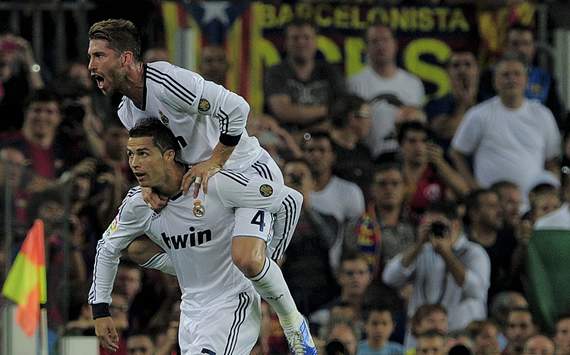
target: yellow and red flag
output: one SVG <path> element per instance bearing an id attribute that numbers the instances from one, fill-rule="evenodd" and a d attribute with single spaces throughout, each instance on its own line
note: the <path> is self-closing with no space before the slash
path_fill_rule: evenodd
<path id="1" fill-rule="evenodd" d="M 47 300 L 46 279 L 45 251 L 44 238 L 44 222 L 38 219 L 29 231 L 3 286 L 2 292 L 4 296 L 18 304 L 16 315 L 16 322 L 28 336 L 32 336 L 37 329 L 40 323 L 40 303 L 45 304 Z"/>

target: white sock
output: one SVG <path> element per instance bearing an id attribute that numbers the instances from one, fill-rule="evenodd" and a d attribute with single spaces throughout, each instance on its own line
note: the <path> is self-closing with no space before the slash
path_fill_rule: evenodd
<path id="1" fill-rule="evenodd" d="M 280 323 L 285 330 L 298 328 L 303 320 L 302 316 L 298 310 L 289 290 L 279 266 L 270 258 L 266 257 L 262 271 L 255 276 L 250 278 L 254 287 L 263 299 L 269 303 L 269 304 L 278 315 Z"/>
<path id="2" fill-rule="evenodd" d="M 153 255 L 146 263 L 139 265 L 142 267 L 158 270 L 165 273 L 176 276 L 176 273 L 172 263 L 167 253 L 163 252 Z"/>

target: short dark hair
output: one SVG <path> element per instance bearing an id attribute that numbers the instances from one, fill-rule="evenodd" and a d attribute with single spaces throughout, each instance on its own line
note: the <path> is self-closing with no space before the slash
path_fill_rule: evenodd
<path id="1" fill-rule="evenodd" d="M 380 300 L 376 300 L 367 303 L 363 305 L 362 314 L 362 318 L 366 323 L 373 312 L 383 313 L 381 312 L 388 312 L 390 315 L 393 323 L 395 323 L 394 310 L 392 306 L 386 302 L 378 301 Z"/>
<path id="2" fill-rule="evenodd" d="M 321 130 L 317 130 L 315 131 L 307 132 L 304 137 L 302 141 L 302 148 L 305 148 L 306 144 L 310 141 L 318 139 L 327 139 L 331 145 L 331 149 L 332 147 L 332 139 L 330 135 L 327 131 Z"/>
<path id="3" fill-rule="evenodd" d="M 474 210 L 475 209 L 479 209 L 481 206 L 480 200 L 481 196 L 488 194 L 496 194 L 497 196 L 497 192 L 491 189 L 483 188 L 478 188 L 473 190 L 467 195 L 465 199 L 465 203 L 467 210 L 468 213 Z"/>
<path id="4" fill-rule="evenodd" d="M 402 123 L 399 127 L 397 134 L 398 143 L 401 144 L 405 138 L 408 132 L 412 131 L 416 131 L 423 132 L 425 133 L 427 137 L 430 137 L 430 132 L 426 125 L 424 123 L 417 121 L 407 121 Z"/>
<path id="5" fill-rule="evenodd" d="M 440 337 L 444 339 L 447 338 L 447 335 L 439 331 L 434 329 L 431 329 L 416 335 L 415 337 L 419 340 L 419 338 L 433 338 Z"/>
<path id="6" fill-rule="evenodd" d="M 525 25 L 519 22 L 515 22 L 508 27 L 507 32 L 507 36 L 512 32 L 529 32 L 533 35 L 533 39 L 534 39 L 535 33 L 534 28 L 530 27 L 532 26 Z"/>
<path id="7" fill-rule="evenodd" d="M 32 92 L 27 98 L 24 106 L 24 110 L 27 110 L 33 103 L 42 102 L 53 102 L 57 103 L 59 109 L 61 104 L 61 99 L 55 91 L 46 89 L 39 89 Z"/>
<path id="8" fill-rule="evenodd" d="M 151 117 L 140 120 L 134 127 L 129 130 L 129 138 L 149 137 L 153 137 L 153 142 L 158 149 L 163 153 L 170 149 L 174 150 L 177 158 L 179 157 L 181 149 L 176 138 L 170 129 L 169 129 L 156 118 Z"/>
<path id="9" fill-rule="evenodd" d="M 365 43 L 367 43 L 369 30 L 373 28 L 380 27 L 386 28 L 390 33 L 393 38 L 395 38 L 395 34 L 394 31 L 388 24 L 384 23 L 380 20 L 376 20 L 371 23 L 365 28 L 363 32 L 363 36 Z"/>
<path id="10" fill-rule="evenodd" d="M 135 25 L 130 21 L 122 19 L 108 19 L 106 20 L 97 22 L 90 27 L 88 35 L 90 40 L 100 39 L 108 42 L 109 47 L 120 53 L 127 51 L 131 51 L 133 53 L 135 60 L 139 62 L 142 60 L 141 49 L 141 41 L 139 33 Z"/>
<path id="11" fill-rule="evenodd" d="M 345 127 L 348 123 L 348 116 L 350 113 L 358 111 L 362 106 L 366 104 L 366 101 L 359 96 L 350 94 L 340 97 L 332 103 L 330 108 L 332 123 L 337 127 Z"/>
<path id="12" fill-rule="evenodd" d="M 316 33 L 318 33 L 318 29 L 316 24 L 311 19 L 307 18 L 296 17 L 291 21 L 285 25 L 285 34 L 287 34 L 287 31 L 292 27 L 298 27 L 296 28 L 308 26 L 312 28 L 315 32 Z"/>
<path id="13" fill-rule="evenodd" d="M 425 213 L 437 213 L 443 215 L 450 220 L 455 220 L 459 219 L 459 214 L 457 204 L 453 202 L 449 201 L 438 201 L 440 202 L 435 202 L 429 205 L 426 209 Z"/>
<path id="14" fill-rule="evenodd" d="M 511 181 L 506 180 L 502 180 L 491 184 L 490 189 L 494 191 L 498 194 L 499 194 L 502 189 L 506 188 L 510 188 L 519 189 L 518 185 L 515 183 Z"/>
<path id="15" fill-rule="evenodd" d="M 570 312 L 562 312 L 564 313 L 560 313 L 556 318 L 555 325 L 556 325 L 560 322 L 564 320 L 570 320 Z"/>
<path id="16" fill-rule="evenodd" d="M 528 68 L 529 63 L 528 62 L 527 58 L 521 53 L 514 51 L 508 51 L 502 55 L 495 64 L 494 71 L 496 74 L 496 70 L 501 63 L 508 62 L 517 62 L 521 64 L 522 64 L 525 69 L 525 73 Z"/>

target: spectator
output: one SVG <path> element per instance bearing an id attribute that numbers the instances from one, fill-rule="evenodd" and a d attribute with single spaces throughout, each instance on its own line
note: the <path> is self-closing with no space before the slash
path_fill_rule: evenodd
<path id="1" fill-rule="evenodd" d="M 419 335 L 429 331 L 436 331 L 447 336 L 449 327 L 447 310 L 439 304 L 422 304 L 414 313 L 410 320 L 410 328 L 405 340 L 405 347 L 407 350 L 412 349 L 416 346 L 416 340 Z"/>
<path id="2" fill-rule="evenodd" d="M 570 230 L 570 171 L 565 172 L 563 171 L 561 178 L 561 193 L 564 203 L 557 209 L 543 216 L 537 220 L 534 226 L 535 229 L 553 229 Z"/>
<path id="3" fill-rule="evenodd" d="M 383 275 L 384 282 L 390 286 L 400 288 L 408 281 L 412 281 L 414 286 L 413 294 L 408 305 L 408 315 L 412 316 L 419 306 L 429 303 L 437 303 L 445 307 L 449 313 L 449 328 L 453 331 L 462 329 L 473 320 L 486 318 L 486 309 L 487 293 L 490 281 L 490 261 L 482 247 L 467 240 L 462 231 L 457 209 L 453 203 L 431 205 L 426 212 L 418 228 L 418 239 L 416 243 L 390 261 L 384 270 Z"/>
<path id="4" fill-rule="evenodd" d="M 529 65 L 528 72 L 528 81 L 524 92 L 525 98 L 538 100 L 542 104 L 549 108 L 561 128 L 565 126 L 566 114 L 564 106 L 558 93 L 558 85 L 553 75 L 548 71 L 535 65 L 536 43 L 533 29 L 521 24 L 516 23 L 509 27 L 507 34 L 505 50 L 516 52 L 522 55 Z M 483 74 L 481 82 L 481 90 L 483 98 L 487 99 L 495 95 L 495 91 L 492 82 L 492 70 L 488 70 Z"/>
<path id="5" fill-rule="evenodd" d="M 296 19 L 289 23 L 285 30 L 285 47 L 287 54 L 286 58 L 280 63 L 268 68 L 264 81 L 264 95 L 268 111 L 272 115 L 287 129 L 292 132 L 311 130 L 318 128 L 326 128 L 330 126 L 329 113 L 328 109 L 333 102 L 345 92 L 345 84 L 341 73 L 332 65 L 316 59 L 317 48 L 316 44 L 317 30 L 314 24 L 306 20 Z"/>
<path id="6" fill-rule="evenodd" d="M 525 342 L 537 332 L 537 327 L 534 322 L 531 312 L 528 308 L 512 308 L 508 314 L 505 334 L 508 342 L 506 348 L 503 352 L 504 355 L 519 355 L 523 353 Z"/>
<path id="7" fill-rule="evenodd" d="M 128 337 L 126 341 L 127 353 L 129 355 L 155 355 L 155 348 L 154 343 L 150 335 L 139 333 L 135 333 L 137 334 L 132 334 Z"/>
<path id="8" fill-rule="evenodd" d="M 23 151 L 31 163 L 31 167 L 34 173 L 47 179 L 53 179 L 59 176 L 63 172 L 65 157 L 65 148 L 61 146 L 56 138 L 57 131 L 62 119 L 59 104 L 59 98 L 53 93 L 46 90 L 38 90 L 30 98 L 25 108 L 24 121 L 21 131 L 3 139 L 3 145 L 12 145 L 16 146 Z"/>
<path id="9" fill-rule="evenodd" d="M 556 353 L 559 355 L 566 355 L 570 354 L 570 314 L 566 313 L 559 316 L 555 326 L 555 334 L 554 339 L 556 346 Z"/>
<path id="10" fill-rule="evenodd" d="M 538 334 L 529 338 L 525 343 L 524 348 L 523 355 L 555 355 L 555 344 L 551 339 L 546 336 Z"/>
<path id="11" fill-rule="evenodd" d="M 0 121 L 0 132 L 16 131 L 21 128 L 23 119 L 22 112 L 25 104 L 25 100 L 31 92 L 44 88 L 44 83 L 41 74 L 41 69 L 40 65 L 36 63 L 31 45 L 28 41 L 13 34 L 4 34 L 0 36 L 0 117 L 5 118 Z"/>
<path id="12" fill-rule="evenodd" d="M 491 264 L 491 280 L 488 295 L 488 299 L 492 299 L 498 292 L 507 290 L 511 288 L 513 284 L 513 253 L 517 245 L 517 240 L 513 234 L 503 230 L 503 219 L 498 196 L 492 189 L 476 189 L 471 192 L 466 199 L 467 217 L 469 222 L 467 232 L 470 240 L 482 246 L 488 254 Z"/>
<path id="13" fill-rule="evenodd" d="M 330 249 L 334 243 L 338 228 L 335 218 L 330 215 L 321 214 L 312 207 L 311 195 L 314 190 L 314 180 L 309 165 L 304 159 L 288 161 L 283 168 L 285 184 L 301 192 L 304 197 L 301 213 L 294 235 L 287 250 L 287 256 L 282 269 L 285 278 L 298 307 L 303 314 L 311 314 L 325 304 L 329 302 L 337 296 L 339 292 L 331 265 L 329 254 Z M 305 271 L 311 269 L 310 273 Z"/>
<path id="14" fill-rule="evenodd" d="M 169 61 L 169 54 L 167 49 L 163 47 L 151 47 L 144 52 L 143 56 L 143 60 L 145 63 L 149 63 L 159 61 Z"/>
<path id="15" fill-rule="evenodd" d="M 431 330 L 418 335 L 415 355 L 445 355 L 447 352 L 447 339 L 445 335 L 435 330 Z"/>
<path id="16" fill-rule="evenodd" d="M 364 211 L 364 197 L 360 188 L 355 184 L 337 177 L 332 173 L 332 168 L 336 159 L 332 146 L 330 136 L 324 132 L 313 132 L 304 142 L 302 147 L 306 158 L 310 165 L 315 181 L 314 191 L 309 196 L 313 209 L 321 214 L 334 216 L 339 226 L 339 233 L 330 252 L 332 265 L 334 270 L 338 267 L 342 245 L 342 232 L 347 223 L 360 217 Z"/>
<path id="17" fill-rule="evenodd" d="M 529 191 L 529 199 L 530 209 L 528 213 L 530 220 L 533 224 L 542 217 L 559 208 L 561 204 L 560 195 L 560 186 L 558 181 L 554 179 L 554 182 L 544 182 L 536 185 Z"/>
<path id="18" fill-rule="evenodd" d="M 538 102 L 529 100 L 524 97 L 524 90 L 527 80 L 525 60 L 515 53 L 507 53 L 497 64 L 495 72 L 495 84 L 498 96 L 473 107 L 466 115 L 453 139 L 451 155 L 456 167 L 472 187 L 480 186 L 487 187 L 498 181 L 505 180 L 516 182 L 526 196 L 533 180 L 543 172 L 545 167 L 553 172 L 557 170 L 557 160 L 560 148 L 560 134 L 550 111 Z M 474 160 L 473 175 L 467 164 L 467 158 L 471 155 Z"/>
<path id="19" fill-rule="evenodd" d="M 213 82 L 219 85 L 225 86 L 226 79 L 229 68 L 229 64 L 227 60 L 227 56 L 224 47 L 221 45 L 216 45 L 210 44 L 202 47 L 199 65 L 199 72 L 205 79 Z"/>
<path id="20" fill-rule="evenodd" d="M 332 317 L 332 310 L 334 306 L 344 303 L 349 305 L 352 310 L 355 319 L 361 320 L 361 309 L 364 299 L 365 292 L 372 280 L 370 270 L 366 258 L 359 254 L 355 253 L 345 253 L 342 258 L 337 277 L 338 283 L 340 286 L 340 296 L 311 315 L 311 322 L 315 323 L 321 326 L 325 326 Z"/>
<path id="21" fill-rule="evenodd" d="M 375 302 L 365 308 L 363 318 L 366 335 L 366 339 L 358 343 L 358 355 L 392 355 L 403 354 L 403 348 L 401 344 L 389 341 L 390 336 L 394 330 L 394 325 L 393 313 L 390 307 Z"/>
<path id="22" fill-rule="evenodd" d="M 508 317 L 511 309 L 520 308 L 528 308 L 528 303 L 524 296 L 521 293 L 513 291 L 504 291 L 497 294 L 492 300 L 490 304 L 490 308 L 491 318 L 496 321 L 499 326 L 500 331 L 503 332 L 506 330 Z"/>
<path id="23" fill-rule="evenodd" d="M 492 355 L 500 353 L 500 349 L 498 339 L 499 332 L 497 324 L 490 320 L 483 320 L 481 321 L 472 321 L 467 328 L 473 345 L 472 350 L 473 355 Z"/>
<path id="24" fill-rule="evenodd" d="M 360 97 L 353 95 L 348 95 L 338 99 L 332 104 L 331 112 L 333 127 L 330 134 L 337 159 L 334 169 L 334 173 L 339 177 L 358 184 L 361 189 L 366 192 L 371 180 L 372 164 L 372 159 L 370 151 L 363 143 L 363 139 L 369 134 L 371 127 L 371 114 L 369 105 Z"/>
<path id="25" fill-rule="evenodd" d="M 397 147 L 394 140 L 395 134 L 395 123 L 400 108 L 408 106 L 420 107 L 424 99 L 424 88 L 419 78 L 398 67 L 396 61 L 398 49 L 396 40 L 390 27 L 382 24 L 372 24 L 365 32 L 366 51 L 368 63 L 363 70 L 349 79 L 349 90 L 359 96 L 370 102 L 372 106 L 373 118 L 372 128 L 366 142 L 375 158 L 384 153 L 393 152 Z"/>
<path id="26" fill-rule="evenodd" d="M 330 325 L 327 337 L 327 343 L 329 344 L 334 341 L 338 341 L 343 345 L 346 350 L 343 354 L 348 355 L 356 355 L 358 341 L 357 339 L 356 330 L 350 324 L 341 322 Z"/>
<path id="27" fill-rule="evenodd" d="M 375 277 L 388 261 L 414 243 L 416 238 L 415 229 L 410 221 L 407 209 L 404 203 L 405 199 L 405 187 L 400 164 L 394 163 L 384 163 L 379 165 L 374 169 L 371 187 L 371 200 L 364 215 L 357 220 L 354 226 L 348 227 L 345 239 L 345 249 L 358 250 L 368 256 Z"/>
<path id="28" fill-rule="evenodd" d="M 427 206 L 433 203 L 451 199 L 451 196 L 461 196 L 468 191 L 468 186 L 457 171 L 445 160 L 442 148 L 433 143 L 429 142 L 429 132 L 424 124 L 417 122 L 406 122 L 401 125 L 398 134 L 398 142 L 400 146 L 403 163 L 403 176 L 407 191 L 407 204 L 411 210 L 413 221 L 417 221 Z"/>
<path id="29" fill-rule="evenodd" d="M 491 189 L 497 194 L 501 208 L 501 214 L 503 221 L 503 225 L 504 229 L 511 230 L 516 232 L 520 226 L 521 221 L 522 195 L 519 187 L 515 183 L 505 180 L 503 181 L 499 181 L 491 185 Z"/>
<path id="30" fill-rule="evenodd" d="M 476 57 L 472 52 L 461 50 L 457 50 L 452 53 L 448 61 L 446 66 L 451 86 L 451 92 L 442 97 L 433 99 L 426 104 L 425 109 L 428 119 L 430 128 L 434 134 L 434 139 L 446 152 L 449 147 L 452 139 L 467 110 L 481 101 L 478 91 L 479 81 L 479 69 Z"/>

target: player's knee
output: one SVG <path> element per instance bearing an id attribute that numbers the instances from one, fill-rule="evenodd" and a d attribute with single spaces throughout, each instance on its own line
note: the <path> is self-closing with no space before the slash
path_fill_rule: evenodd
<path id="1" fill-rule="evenodd" d="M 260 240 L 255 241 L 254 238 L 247 238 L 235 237 L 232 243 L 232 259 L 234 263 L 246 277 L 252 277 L 258 274 L 262 270 L 265 260 L 265 243 Z"/>
<path id="2" fill-rule="evenodd" d="M 158 253 L 163 252 L 160 248 L 149 239 L 146 236 L 135 239 L 128 247 L 127 250 L 127 257 L 131 260 L 139 265 L 145 264 L 151 257 Z"/>

